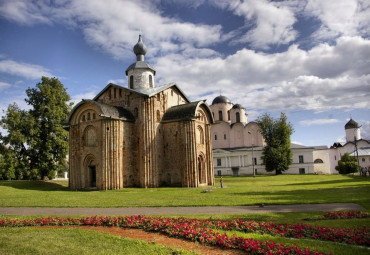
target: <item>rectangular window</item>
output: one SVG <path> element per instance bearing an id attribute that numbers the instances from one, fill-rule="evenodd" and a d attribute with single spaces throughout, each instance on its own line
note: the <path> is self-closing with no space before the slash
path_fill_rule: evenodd
<path id="1" fill-rule="evenodd" d="M 222 161 L 221 163 L 221 159 L 218 158 L 217 161 L 217 166 L 221 166 Z"/>
<path id="2" fill-rule="evenodd" d="M 217 172 L 218 176 L 221 176 L 221 170 L 218 170 Z"/>
<path id="3" fill-rule="evenodd" d="M 299 155 L 299 163 L 304 163 L 304 159 L 303 155 Z"/>
<path id="4" fill-rule="evenodd" d="M 305 174 L 305 168 L 299 168 L 299 174 Z"/>
<path id="5" fill-rule="evenodd" d="M 254 162 L 254 165 L 257 165 L 257 158 L 253 158 Z"/>
<path id="6" fill-rule="evenodd" d="M 215 140 L 217 140 L 217 135 L 215 135 Z"/>
<path id="7" fill-rule="evenodd" d="M 226 140 L 226 134 L 224 134 L 224 140 Z"/>

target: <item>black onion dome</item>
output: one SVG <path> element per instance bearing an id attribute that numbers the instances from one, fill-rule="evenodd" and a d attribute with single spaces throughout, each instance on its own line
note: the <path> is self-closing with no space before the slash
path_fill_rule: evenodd
<path id="1" fill-rule="evenodd" d="M 147 49 L 145 45 L 142 41 L 141 35 L 139 35 L 139 39 L 137 44 L 134 46 L 133 50 L 136 56 L 139 55 L 145 55 L 147 51 Z"/>
<path id="2" fill-rule="evenodd" d="M 221 96 L 217 96 L 212 102 L 212 106 L 213 104 L 224 103 L 230 103 L 230 101 L 227 97 L 223 96 L 219 95 Z"/>
<path id="3" fill-rule="evenodd" d="M 350 119 L 345 126 L 345 129 L 360 128 L 359 124 L 355 121 L 352 119 Z"/>
<path id="4" fill-rule="evenodd" d="M 235 104 L 232 108 L 233 109 L 244 109 L 244 107 L 243 106 L 239 104 Z"/>

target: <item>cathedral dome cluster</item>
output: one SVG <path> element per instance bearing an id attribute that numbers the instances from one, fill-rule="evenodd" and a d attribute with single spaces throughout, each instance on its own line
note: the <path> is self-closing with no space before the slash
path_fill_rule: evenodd
<path id="1" fill-rule="evenodd" d="M 248 120 L 247 119 L 248 114 L 247 116 L 245 109 L 242 105 L 238 104 L 233 104 L 226 96 L 220 95 L 215 98 L 212 102 L 211 109 L 212 109 L 213 115 L 215 121 L 223 121 L 227 122 L 231 124 L 237 123 L 241 123 L 246 124 Z"/>

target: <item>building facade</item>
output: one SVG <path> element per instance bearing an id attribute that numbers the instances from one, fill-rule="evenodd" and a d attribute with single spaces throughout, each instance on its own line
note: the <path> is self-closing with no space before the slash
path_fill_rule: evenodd
<path id="1" fill-rule="evenodd" d="M 214 159 L 215 175 L 253 175 L 253 168 L 256 174 L 273 174 L 266 171 L 261 159 L 263 147 L 265 142 L 263 137 L 256 122 L 248 122 L 248 116 L 244 107 L 239 104 L 233 104 L 226 96 L 218 96 L 213 101 L 210 107 L 215 121 L 212 127 L 212 143 Z M 291 148 L 293 155 L 293 162 L 285 173 L 292 174 L 306 174 L 319 173 L 326 174 L 330 173 L 324 162 L 329 162 L 329 155 L 326 159 L 321 153 L 314 154 L 314 152 L 329 149 L 325 146 L 305 146 L 292 143 Z M 316 157 L 323 157 L 323 160 Z"/>
<path id="2" fill-rule="evenodd" d="M 213 121 L 210 108 L 205 101 L 190 102 L 182 90 L 174 83 L 158 87 L 155 86 L 155 69 L 145 62 L 146 47 L 139 35 L 139 40 L 134 49 L 137 60 L 127 68 L 128 86 L 124 87 L 110 83 L 97 95 L 91 100 L 83 100 L 74 107 L 68 120 L 70 140 L 70 152 L 69 156 L 70 170 L 70 189 L 84 189 L 95 188 L 100 190 L 119 189 L 126 187 L 149 187 L 170 186 L 197 187 L 203 185 L 214 185 L 214 178 L 211 142 L 211 125 Z"/>

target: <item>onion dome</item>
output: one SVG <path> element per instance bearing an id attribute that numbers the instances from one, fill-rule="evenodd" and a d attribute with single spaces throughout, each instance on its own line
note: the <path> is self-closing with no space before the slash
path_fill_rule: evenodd
<path id="1" fill-rule="evenodd" d="M 147 51 L 147 47 L 145 45 L 142 41 L 142 39 L 141 35 L 139 35 L 139 39 L 137 43 L 134 47 L 133 50 L 136 56 L 143 55 L 143 56 L 145 55 Z"/>
<path id="2" fill-rule="evenodd" d="M 235 104 L 232 108 L 233 109 L 244 109 L 244 107 L 243 106 L 239 104 Z"/>
<path id="3" fill-rule="evenodd" d="M 359 124 L 351 118 L 346 124 L 345 127 L 345 129 L 347 129 L 360 128 Z"/>
<path id="4" fill-rule="evenodd" d="M 229 99 L 227 97 L 223 96 L 219 95 L 221 96 L 217 96 L 212 102 L 212 106 L 213 104 L 226 103 L 231 103 Z"/>

